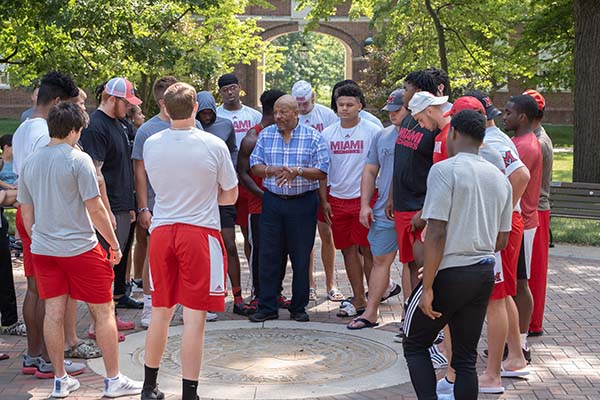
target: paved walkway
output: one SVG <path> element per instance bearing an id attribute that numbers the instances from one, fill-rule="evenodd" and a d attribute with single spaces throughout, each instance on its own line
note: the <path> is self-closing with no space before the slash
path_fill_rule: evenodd
<path id="1" fill-rule="evenodd" d="M 551 251 L 549 279 L 549 299 L 547 305 L 544 337 L 530 339 L 533 350 L 533 374 L 526 380 L 505 380 L 504 384 L 507 390 L 504 395 L 481 395 L 482 399 L 530 400 L 537 399 L 600 399 L 600 254 L 596 249 L 561 247 Z M 11 360 L 0 361 L 0 400 L 46 398 L 51 390 L 51 381 L 38 379 L 20 374 L 21 357 L 26 347 L 26 339 L 21 337 L 0 336 L 0 351 L 10 354 Z M 310 397 L 323 400 L 376 399 L 416 399 L 410 383 L 406 383 L 382 389 L 363 391 L 331 397 Z M 321 265 L 317 262 L 317 272 L 319 301 L 310 303 L 309 313 L 313 322 L 341 324 L 348 322 L 335 317 L 337 304 L 325 300 L 324 277 Z M 380 334 L 389 336 L 388 346 L 401 353 L 400 344 L 393 343 L 393 339 L 401 313 L 401 302 L 396 298 L 380 306 Z M 78 377 L 83 387 L 68 398 L 79 399 L 99 399 L 102 387 L 102 378 L 91 371 Z M 25 282 L 21 262 L 15 259 L 14 268 L 18 299 L 21 305 L 25 292 Z M 349 295 L 350 291 L 339 253 L 336 267 L 337 281 L 345 294 Z M 80 304 L 78 330 L 83 337 L 89 322 L 89 314 L 85 305 Z M 228 312 L 219 315 L 221 321 L 244 319 L 231 313 L 231 299 L 229 299 Z M 122 317 L 139 321 L 141 311 L 120 311 Z M 247 265 L 242 255 L 243 282 L 248 282 Z M 399 264 L 393 266 L 393 278 L 399 279 Z M 285 282 L 285 291 L 289 293 L 290 279 L 289 273 Z M 364 353 L 351 355 L 357 359 L 371 356 Z M 479 346 L 483 349 L 485 345 L 485 332 Z M 209 325 L 214 330 L 220 327 L 217 323 Z M 281 312 L 282 319 L 287 319 L 287 312 Z M 482 368 L 484 363 L 481 359 L 477 367 Z M 182 323 L 176 316 L 175 325 Z M 219 398 L 227 398 L 223 392 Z M 132 335 L 130 342 L 137 340 Z M 177 398 L 171 394 L 168 398 Z M 339 334 L 344 335 L 343 328 Z M 221 326 L 232 326 L 228 323 Z M 199 391 L 202 397 L 202 387 Z"/>

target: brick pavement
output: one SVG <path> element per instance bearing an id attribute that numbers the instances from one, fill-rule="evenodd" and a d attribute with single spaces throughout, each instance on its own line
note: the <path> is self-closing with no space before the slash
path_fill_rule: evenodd
<path id="1" fill-rule="evenodd" d="M 533 352 L 533 372 L 527 380 L 505 379 L 504 384 L 507 390 L 504 395 L 481 395 L 480 399 L 525 400 L 540 400 L 551 399 L 600 400 L 600 268 L 600 261 L 551 255 L 549 278 L 549 298 L 547 304 L 544 337 L 529 339 Z M 12 359 L 0 362 L 0 399 L 7 400 L 46 398 L 51 389 L 51 381 L 38 379 L 20 374 L 21 357 L 26 347 L 26 337 L 0 336 L 0 351 L 8 353 Z M 316 276 L 320 301 L 310 303 L 311 322 L 344 323 L 348 321 L 335 317 L 337 304 L 325 301 L 324 274 L 318 259 Z M 410 383 L 377 390 L 317 399 L 319 400 L 416 399 Z M 99 399 L 102 387 L 102 378 L 90 371 L 78 377 L 82 388 L 68 398 L 77 399 Z M 399 299 L 392 299 L 380 307 L 380 329 L 390 331 L 390 343 L 400 319 L 401 307 Z M 14 268 L 19 307 L 22 303 L 26 285 L 20 260 L 15 260 Z M 339 253 L 336 265 L 336 278 L 342 291 L 349 296 L 350 290 Z M 89 322 L 89 314 L 85 305 L 81 303 L 78 308 L 78 331 L 83 337 Z M 139 321 L 140 311 L 126 310 L 119 313 L 125 318 Z M 219 315 L 221 320 L 242 318 L 231 313 L 231 299 L 229 299 L 228 312 Z M 241 254 L 243 282 L 248 282 L 247 263 Z M 399 264 L 394 264 L 392 277 L 399 280 Z M 286 293 L 290 290 L 290 276 L 288 272 L 285 283 Z M 484 333 L 479 345 L 482 349 L 486 347 Z M 478 365 L 479 370 L 483 367 L 484 362 L 480 359 Z"/>

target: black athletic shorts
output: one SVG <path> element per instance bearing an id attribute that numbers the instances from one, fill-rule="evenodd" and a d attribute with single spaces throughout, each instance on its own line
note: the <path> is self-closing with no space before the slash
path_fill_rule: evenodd
<path id="1" fill-rule="evenodd" d="M 524 247 L 525 247 L 524 239 L 523 239 L 521 244 L 517 268 L 517 280 L 521 280 L 525 279 L 526 280 L 528 279 L 526 266 L 525 255 Z"/>
<path id="2" fill-rule="evenodd" d="M 229 205 L 227 206 L 219 206 L 219 210 L 220 218 L 221 229 L 226 228 L 235 228 L 236 210 L 235 205 Z"/>

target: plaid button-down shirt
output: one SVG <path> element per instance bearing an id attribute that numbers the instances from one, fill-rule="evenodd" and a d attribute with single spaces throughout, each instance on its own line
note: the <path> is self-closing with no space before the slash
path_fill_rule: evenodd
<path id="1" fill-rule="evenodd" d="M 290 141 L 285 143 L 277 125 L 273 124 L 262 130 L 259 136 L 254 149 L 250 157 L 250 167 L 260 164 L 273 167 L 277 166 L 315 168 L 327 173 L 329 166 L 329 153 L 325 142 L 318 131 L 306 125 L 298 124 L 292 132 Z M 270 192 L 281 195 L 298 195 L 310 191 L 318 189 L 319 181 L 311 180 L 298 176 L 292 181 L 291 185 L 276 186 L 276 176 L 271 176 L 263 180 L 263 186 Z"/>

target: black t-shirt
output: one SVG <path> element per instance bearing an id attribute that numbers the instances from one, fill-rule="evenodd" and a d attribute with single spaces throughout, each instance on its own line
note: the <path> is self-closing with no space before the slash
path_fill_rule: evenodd
<path id="1" fill-rule="evenodd" d="M 420 127 L 418 122 L 409 114 L 402 121 L 395 147 L 394 158 L 393 191 L 394 211 L 414 211 L 421 210 L 423 206 L 427 187 L 427 177 L 433 162 L 434 139 L 437 133 Z"/>
<path id="2" fill-rule="evenodd" d="M 96 110 L 91 114 L 88 127 L 84 130 L 81 136 L 81 141 L 84 151 L 88 153 L 93 160 L 102 161 L 103 165 L 101 170 L 105 180 L 110 205 L 113 213 L 130 211 L 135 209 L 134 196 L 133 172 L 131 158 L 131 148 L 129 144 L 130 125 L 119 120 L 110 117 L 100 110 Z"/>

